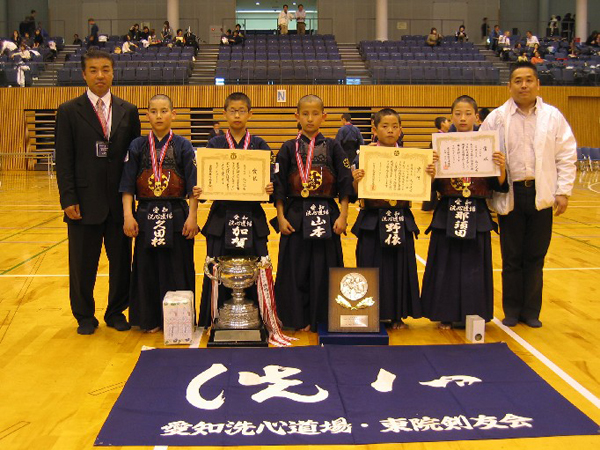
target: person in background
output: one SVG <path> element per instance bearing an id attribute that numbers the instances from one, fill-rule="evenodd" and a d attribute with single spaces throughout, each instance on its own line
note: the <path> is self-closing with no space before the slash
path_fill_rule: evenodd
<path id="1" fill-rule="evenodd" d="M 438 33 L 436 28 L 431 28 L 430 34 L 428 36 L 425 43 L 431 47 L 439 46 L 441 44 L 442 36 Z"/>
<path id="2" fill-rule="evenodd" d="M 161 40 L 164 42 L 168 42 L 172 40 L 173 36 L 173 32 L 168 21 L 164 21 L 163 27 L 161 31 Z"/>
<path id="3" fill-rule="evenodd" d="M 488 23 L 488 18 L 484 16 L 483 21 L 483 22 L 481 26 L 481 37 L 484 44 L 485 44 L 490 33 L 490 27 Z"/>
<path id="4" fill-rule="evenodd" d="M 209 134 L 208 141 L 217 136 L 223 136 L 225 133 L 220 128 L 220 122 L 218 121 L 214 121 L 213 123 L 213 127 L 209 132 Z"/>
<path id="5" fill-rule="evenodd" d="M 527 31 L 526 34 L 526 46 L 531 48 L 535 46 L 536 43 L 539 47 L 539 41 L 537 37 L 533 35 L 531 31 Z"/>
<path id="6" fill-rule="evenodd" d="M 83 43 L 81 39 L 80 39 L 78 34 L 74 34 L 73 38 L 73 42 L 72 45 L 77 45 L 81 46 Z"/>
<path id="7" fill-rule="evenodd" d="M 343 113 L 341 119 L 342 126 L 338 131 L 335 140 L 338 141 L 346 153 L 349 161 L 353 161 L 360 148 L 360 146 L 365 145 L 364 140 L 360 131 L 357 127 L 352 124 L 351 119 L 351 115 L 348 113 Z"/>
<path id="8" fill-rule="evenodd" d="M 466 29 L 464 25 L 461 25 L 455 35 L 455 38 L 457 42 L 467 42 L 468 40 L 468 36 L 466 32 Z"/>
<path id="9" fill-rule="evenodd" d="M 278 17 L 278 25 L 281 35 L 285 35 L 288 34 L 289 26 L 289 22 L 294 19 L 293 14 L 288 12 L 288 5 L 284 3 L 283 8 Z"/>
<path id="10" fill-rule="evenodd" d="M 298 7 L 295 17 L 296 17 L 297 27 L 297 34 L 302 35 L 306 34 L 306 12 L 304 8 L 303 4 L 299 4 Z"/>
<path id="11" fill-rule="evenodd" d="M 98 46 L 98 40 L 99 28 L 96 24 L 94 18 L 89 18 L 88 21 L 88 25 L 90 28 L 90 34 L 88 37 L 88 48 L 92 47 L 93 46 Z"/>
<path id="12" fill-rule="evenodd" d="M 21 38 L 21 37 L 18 31 L 16 30 L 14 30 L 10 40 L 13 43 L 17 46 L 20 44 Z"/>

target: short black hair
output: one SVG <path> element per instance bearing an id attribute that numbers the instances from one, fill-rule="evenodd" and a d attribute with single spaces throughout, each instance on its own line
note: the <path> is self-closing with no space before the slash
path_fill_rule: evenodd
<path id="1" fill-rule="evenodd" d="M 441 125 L 447 121 L 449 120 L 445 117 L 440 117 L 442 116 L 438 117 L 434 121 L 436 129 L 441 129 Z"/>
<path id="2" fill-rule="evenodd" d="M 351 122 L 351 114 L 349 113 L 343 113 L 342 116 L 342 118 L 348 122 Z"/>
<path id="3" fill-rule="evenodd" d="M 490 112 L 489 108 L 484 107 L 479 110 L 479 119 L 482 123 L 484 121 L 486 117 L 490 114 Z"/>
<path id="4" fill-rule="evenodd" d="M 450 111 L 454 111 L 455 108 L 458 103 L 462 103 L 462 102 L 470 104 L 473 108 L 475 113 L 477 114 L 478 112 L 478 107 L 476 101 L 470 96 L 466 95 L 462 95 L 457 98 L 453 103 Z"/>
<path id="5" fill-rule="evenodd" d="M 324 111 L 324 103 L 322 99 L 318 96 L 313 94 L 309 94 L 304 96 L 298 101 L 297 107 L 297 111 L 300 111 L 301 105 L 304 103 L 312 102 L 316 102 L 320 104 L 321 110 Z"/>
<path id="6" fill-rule="evenodd" d="M 82 54 L 81 58 L 81 62 L 82 70 L 86 71 L 85 70 L 87 61 L 91 59 L 106 59 L 110 61 L 112 67 L 114 68 L 114 62 L 113 58 L 111 54 L 105 51 L 92 48 L 86 52 Z"/>
<path id="7" fill-rule="evenodd" d="M 173 104 L 171 99 L 168 95 L 164 94 L 157 94 L 150 98 L 150 99 L 148 103 L 148 108 L 150 108 L 150 104 L 155 100 L 166 100 L 169 104 L 170 109 L 172 110 L 173 108 Z"/>
<path id="8" fill-rule="evenodd" d="M 384 108 L 374 114 L 373 122 L 376 129 L 377 127 L 383 118 L 383 117 L 388 116 L 393 116 L 397 118 L 399 125 L 401 125 L 401 120 L 400 116 L 394 109 L 388 108 Z"/>
<path id="9" fill-rule="evenodd" d="M 289 5 L 285 4 L 284 3 L 283 8 L 288 7 L 288 6 Z"/>
<path id="10" fill-rule="evenodd" d="M 539 77 L 536 65 L 532 63 L 529 61 L 519 61 L 521 62 L 516 62 L 511 68 L 509 79 L 509 81 L 512 81 L 513 75 L 514 72 L 518 69 L 524 68 L 528 68 L 532 70 L 536 79 L 539 79 Z"/>
<path id="11" fill-rule="evenodd" d="M 213 126 L 218 125 L 220 125 L 220 122 L 218 121 L 213 121 Z"/>
<path id="12" fill-rule="evenodd" d="M 231 102 L 234 101 L 242 101 L 246 104 L 249 111 L 251 110 L 251 101 L 249 97 L 244 93 L 240 92 L 235 92 L 231 94 L 226 98 L 224 106 L 224 110 L 226 110 Z"/>

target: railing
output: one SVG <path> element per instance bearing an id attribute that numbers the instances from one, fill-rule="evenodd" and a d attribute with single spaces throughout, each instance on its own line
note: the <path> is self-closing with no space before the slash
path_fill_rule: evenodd
<path id="1" fill-rule="evenodd" d="M 162 17 L 163 18 L 151 18 L 129 19 L 95 18 L 95 21 L 99 28 L 99 34 L 116 35 L 123 35 L 127 34 L 130 28 L 137 22 L 140 26 L 141 31 L 144 25 L 155 30 L 157 36 L 159 36 L 166 18 Z M 194 34 L 198 35 L 199 27 L 199 19 L 186 17 L 179 19 L 179 28 L 186 30 L 189 26 Z M 91 31 L 91 27 L 88 26 L 87 35 L 89 35 Z M 177 30 L 173 30 L 174 34 Z"/>
<path id="2" fill-rule="evenodd" d="M 428 35 L 431 29 L 435 27 L 442 36 L 447 35 L 454 35 L 460 26 L 464 24 L 464 20 L 458 19 L 419 19 L 397 18 L 388 18 L 388 40 L 396 40 L 400 39 L 402 35 Z M 355 42 L 359 42 L 362 40 L 372 40 L 376 38 L 375 18 L 355 18 Z M 476 38 L 471 40 L 477 42 Z"/>

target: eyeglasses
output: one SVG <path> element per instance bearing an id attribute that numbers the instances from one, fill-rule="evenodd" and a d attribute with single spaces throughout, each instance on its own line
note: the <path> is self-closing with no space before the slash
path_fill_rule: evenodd
<path id="1" fill-rule="evenodd" d="M 241 115 L 239 116 L 246 115 L 248 112 L 248 110 L 244 109 L 238 109 L 240 110 L 232 109 L 227 109 L 226 112 L 231 115 L 234 116 L 237 114 Z"/>

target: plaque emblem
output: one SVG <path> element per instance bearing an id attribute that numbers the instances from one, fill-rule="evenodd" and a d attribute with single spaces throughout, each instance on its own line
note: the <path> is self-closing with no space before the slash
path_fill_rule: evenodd
<path id="1" fill-rule="evenodd" d="M 375 304 L 375 302 L 372 297 L 364 298 L 368 290 L 368 283 L 365 277 L 359 273 L 349 273 L 343 277 L 340 283 L 340 291 L 342 295 L 338 295 L 336 299 L 336 303 L 345 308 L 352 310 L 364 309 Z M 351 302 L 359 302 L 353 305 Z"/>

